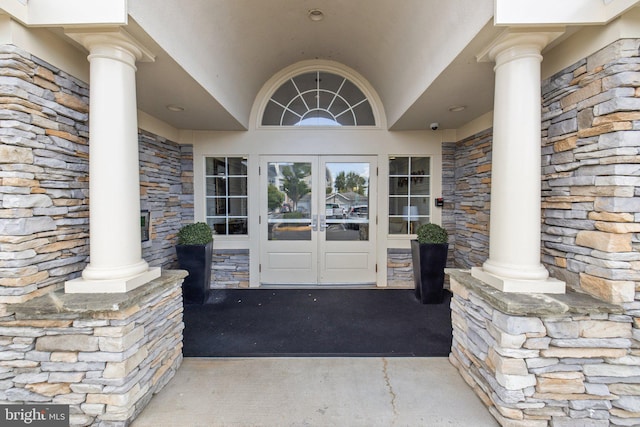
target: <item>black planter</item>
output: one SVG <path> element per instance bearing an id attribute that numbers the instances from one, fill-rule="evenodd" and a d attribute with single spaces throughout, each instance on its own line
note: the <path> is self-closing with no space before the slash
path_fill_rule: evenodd
<path id="1" fill-rule="evenodd" d="M 203 304 L 206 300 L 209 294 L 210 286 L 212 258 L 212 249 L 213 241 L 205 245 L 176 245 L 176 252 L 180 269 L 186 270 L 189 274 L 184 280 L 182 286 L 184 303 L 191 304 Z"/>
<path id="2" fill-rule="evenodd" d="M 415 296 L 424 304 L 438 304 L 442 303 L 444 295 L 443 287 L 444 283 L 444 271 L 447 259 L 448 247 L 448 243 L 438 244 L 421 244 L 415 239 L 411 241 L 413 269 L 415 288 Z"/>

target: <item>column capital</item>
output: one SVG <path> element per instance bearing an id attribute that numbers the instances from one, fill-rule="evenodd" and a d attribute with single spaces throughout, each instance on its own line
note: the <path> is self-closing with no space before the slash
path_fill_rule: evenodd
<path id="1" fill-rule="evenodd" d="M 72 39 L 80 44 L 89 51 L 90 55 L 95 55 L 125 62 L 132 65 L 136 62 L 155 62 L 155 55 L 141 43 L 123 29 L 119 27 L 112 28 L 80 29 L 66 29 L 65 34 Z"/>
<path id="2" fill-rule="evenodd" d="M 562 35 L 566 30 L 561 27 L 555 27 L 553 28 L 507 28 L 476 56 L 478 62 L 493 62 L 497 61 L 498 57 L 508 52 L 509 59 L 514 59 L 523 55 L 539 55 L 544 48 L 550 43 Z"/>

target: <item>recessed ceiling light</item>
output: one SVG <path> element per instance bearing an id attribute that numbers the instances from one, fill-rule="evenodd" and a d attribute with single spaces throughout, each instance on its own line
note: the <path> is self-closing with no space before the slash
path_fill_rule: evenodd
<path id="1" fill-rule="evenodd" d="M 466 109 L 466 106 L 462 105 L 453 105 L 455 106 L 451 106 L 448 108 L 450 112 L 458 112 L 462 111 Z"/>
<path id="2" fill-rule="evenodd" d="M 176 105 L 167 105 L 166 107 L 169 111 L 176 112 L 180 112 L 184 111 L 184 107 L 183 107 Z"/>
<path id="3" fill-rule="evenodd" d="M 310 20 L 315 21 L 320 21 L 324 19 L 324 13 L 319 9 L 312 9 L 308 11 L 308 16 Z"/>

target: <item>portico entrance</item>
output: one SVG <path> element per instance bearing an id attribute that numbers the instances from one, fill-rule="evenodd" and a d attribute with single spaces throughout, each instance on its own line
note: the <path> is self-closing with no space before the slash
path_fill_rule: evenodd
<path id="1" fill-rule="evenodd" d="M 376 228 L 377 208 L 376 204 L 377 170 L 376 158 L 372 156 L 265 156 L 261 158 L 260 173 L 260 284 L 300 284 L 304 285 L 349 284 L 376 284 Z"/>

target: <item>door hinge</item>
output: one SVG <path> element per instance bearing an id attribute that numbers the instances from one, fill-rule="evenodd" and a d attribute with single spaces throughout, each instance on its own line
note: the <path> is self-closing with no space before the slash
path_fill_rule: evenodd
<path id="1" fill-rule="evenodd" d="M 259 215 L 259 224 L 261 224 L 261 215 Z"/>
<path id="2" fill-rule="evenodd" d="M 258 171 L 259 173 L 257 174 L 261 175 L 261 168 L 259 165 Z"/>
<path id="3" fill-rule="evenodd" d="M 259 273 L 261 273 L 261 264 L 259 264 Z"/>
<path id="4" fill-rule="evenodd" d="M 379 174 L 379 169 L 380 168 L 376 167 L 376 176 L 380 175 Z"/>
<path id="5" fill-rule="evenodd" d="M 377 274 L 378 270 L 378 265 L 376 262 L 375 267 L 375 271 Z"/>

